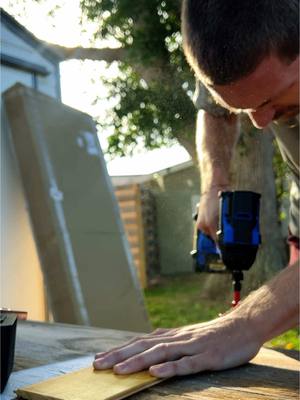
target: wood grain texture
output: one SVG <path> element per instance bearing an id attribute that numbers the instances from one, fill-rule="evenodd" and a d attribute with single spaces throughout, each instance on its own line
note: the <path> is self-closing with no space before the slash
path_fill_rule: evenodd
<path id="1" fill-rule="evenodd" d="M 44 400 L 48 399 L 63 400 L 120 400 L 141 390 L 149 387 L 161 381 L 151 376 L 148 372 L 142 372 L 133 374 L 126 376 L 115 375 L 112 370 L 100 371 L 96 371 L 91 367 L 86 368 L 54 378 L 47 380 L 43 382 L 16 390 L 17 395 L 27 400 Z"/>
<path id="2" fill-rule="evenodd" d="M 94 354 L 97 352 L 106 351 L 128 341 L 139 334 L 135 332 L 122 331 L 107 329 L 103 329 L 66 324 L 56 324 L 27 321 L 18 321 L 16 341 L 16 349 L 15 356 L 14 371 L 20 370 L 71 359 L 89 354 Z"/>
<path id="3" fill-rule="evenodd" d="M 299 361 L 277 351 L 262 348 L 258 355 L 248 365 L 226 371 L 201 373 L 184 377 L 178 377 L 167 380 L 135 394 L 131 395 L 130 400 L 156 400 L 163 398 L 171 400 L 282 400 L 299 399 Z M 120 345 L 138 334 L 137 333 L 59 324 L 46 324 L 27 321 L 19 324 L 17 334 L 16 361 L 16 369 L 22 369 L 69 359 L 84 355 L 107 350 Z M 286 352 L 293 356 L 297 356 L 297 352 Z"/>

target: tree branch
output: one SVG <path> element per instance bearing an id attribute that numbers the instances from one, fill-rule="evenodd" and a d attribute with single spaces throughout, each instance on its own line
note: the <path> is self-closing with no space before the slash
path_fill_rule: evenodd
<path id="1" fill-rule="evenodd" d="M 195 138 L 191 133 L 195 133 L 195 126 L 193 126 L 192 126 L 189 131 L 188 129 L 189 135 L 185 134 L 186 132 L 179 135 L 176 135 L 176 139 L 178 140 L 179 144 L 185 148 L 191 157 L 196 167 L 198 164 L 195 142 Z"/>
<path id="2" fill-rule="evenodd" d="M 110 63 L 114 61 L 124 61 L 127 56 L 127 49 L 123 48 L 86 48 L 78 46 L 79 47 L 66 47 L 51 43 L 47 43 L 47 47 L 49 47 L 59 55 L 63 60 L 76 59 L 84 60 L 86 59 L 104 61 Z"/>
<path id="3" fill-rule="evenodd" d="M 47 42 L 44 42 L 46 46 L 56 53 L 61 60 L 68 60 L 72 59 L 101 61 L 105 61 L 108 63 L 115 61 L 126 61 L 128 57 L 128 49 L 123 47 L 117 48 L 87 48 L 79 46 L 75 47 L 67 47 Z M 158 80 L 159 76 L 163 76 L 164 72 L 161 66 L 149 66 L 145 67 L 139 63 L 135 64 L 131 61 L 133 67 L 141 76 L 148 83 L 153 80 Z"/>

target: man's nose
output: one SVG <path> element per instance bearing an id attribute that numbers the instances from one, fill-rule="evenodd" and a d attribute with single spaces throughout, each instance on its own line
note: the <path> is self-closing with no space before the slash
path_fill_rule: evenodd
<path id="1" fill-rule="evenodd" d="M 267 126 L 273 119 L 276 111 L 271 107 L 266 109 L 253 111 L 249 112 L 248 115 L 254 126 L 260 129 L 261 129 Z"/>

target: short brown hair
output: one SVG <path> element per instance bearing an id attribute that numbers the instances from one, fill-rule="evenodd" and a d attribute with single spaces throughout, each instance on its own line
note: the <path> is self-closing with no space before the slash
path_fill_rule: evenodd
<path id="1" fill-rule="evenodd" d="M 299 7 L 298 0 L 183 0 L 182 13 L 182 24 L 183 46 L 188 61 L 195 70 L 199 70 L 215 84 L 223 85 L 228 84 L 248 75 L 254 70 L 264 57 L 272 53 L 289 62 L 293 61 L 299 53 Z"/>

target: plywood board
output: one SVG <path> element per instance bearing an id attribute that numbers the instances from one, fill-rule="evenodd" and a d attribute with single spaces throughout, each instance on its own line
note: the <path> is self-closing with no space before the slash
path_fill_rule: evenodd
<path id="1" fill-rule="evenodd" d="M 94 121 L 90 116 L 69 107 L 54 99 L 18 84 L 4 93 L 5 107 L 32 225 L 53 315 L 56 322 L 61 322 L 143 332 L 151 330 L 128 241 L 125 234 L 117 203 L 98 139 Z"/>
<path id="2" fill-rule="evenodd" d="M 96 371 L 91 367 L 71 373 L 20 389 L 16 391 L 17 395 L 27 400 L 43 400 L 47 399 L 60 400 L 119 400 L 156 384 L 162 381 L 153 377 L 147 372 L 141 372 L 125 376 L 115 375 L 112 370 Z"/>

